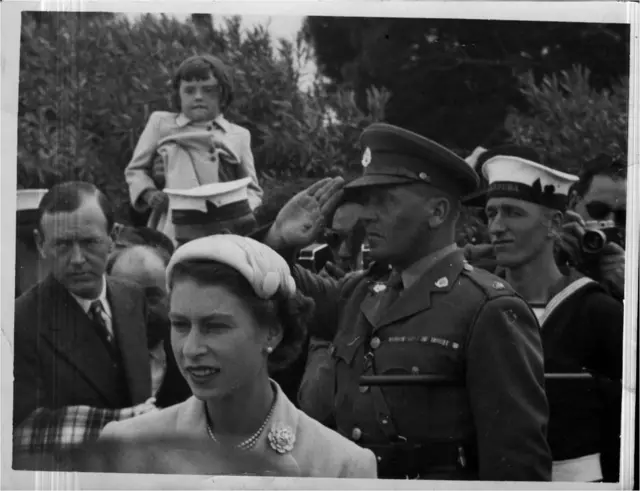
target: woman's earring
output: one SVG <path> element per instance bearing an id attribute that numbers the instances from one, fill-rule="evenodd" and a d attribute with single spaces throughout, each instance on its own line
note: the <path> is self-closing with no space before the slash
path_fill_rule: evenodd
<path id="1" fill-rule="evenodd" d="M 269 355 L 270 354 L 273 352 L 273 348 L 271 346 L 267 346 L 269 347 L 266 347 L 266 351 Z"/>

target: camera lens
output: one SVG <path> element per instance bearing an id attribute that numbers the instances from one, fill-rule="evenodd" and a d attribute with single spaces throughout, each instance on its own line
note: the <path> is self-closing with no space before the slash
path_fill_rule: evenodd
<path id="1" fill-rule="evenodd" d="M 587 230 L 584 235 L 582 241 L 582 248 L 584 253 L 591 254 L 597 254 L 602 251 L 607 241 L 605 234 L 599 230 Z"/>

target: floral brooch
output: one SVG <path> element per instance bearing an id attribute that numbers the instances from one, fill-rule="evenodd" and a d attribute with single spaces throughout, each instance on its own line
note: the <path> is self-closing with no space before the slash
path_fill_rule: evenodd
<path id="1" fill-rule="evenodd" d="M 284 454 L 291 451 L 294 447 L 295 441 L 295 435 L 292 429 L 288 426 L 278 423 L 271 428 L 268 434 L 268 439 L 271 447 L 280 454 Z"/>

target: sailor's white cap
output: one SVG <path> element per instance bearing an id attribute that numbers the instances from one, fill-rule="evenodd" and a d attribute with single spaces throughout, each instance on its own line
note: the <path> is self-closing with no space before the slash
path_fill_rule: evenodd
<path id="1" fill-rule="evenodd" d="M 248 186 L 252 179 L 248 177 L 241 179 L 232 181 L 208 184 L 188 189 L 163 189 L 170 199 L 170 208 L 176 210 L 195 210 L 207 213 L 207 201 L 218 207 L 248 200 Z"/>
<path id="2" fill-rule="evenodd" d="M 509 197 L 531 202 L 551 208 L 563 210 L 566 208 L 567 200 L 572 185 L 580 180 L 578 176 L 556 170 L 541 164 L 534 151 L 523 147 L 522 151 L 504 152 L 493 155 L 486 160 L 482 167 L 482 172 L 488 183 L 488 199 L 495 197 Z"/>
<path id="3" fill-rule="evenodd" d="M 48 189 L 21 189 L 17 191 L 17 212 L 26 211 L 33 211 L 37 210 L 41 201 L 44 196 L 48 191 Z"/>

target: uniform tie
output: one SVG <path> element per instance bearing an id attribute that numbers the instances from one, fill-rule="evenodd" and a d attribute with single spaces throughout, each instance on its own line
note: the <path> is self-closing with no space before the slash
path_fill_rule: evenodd
<path id="1" fill-rule="evenodd" d="M 106 315 L 102 304 L 100 300 L 97 300 L 92 302 L 89 309 L 89 313 L 91 318 L 94 322 L 100 329 L 100 335 L 106 340 L 109 345 L 113 346 L 113 337 L 107 326 L 104 316 Z"/>

